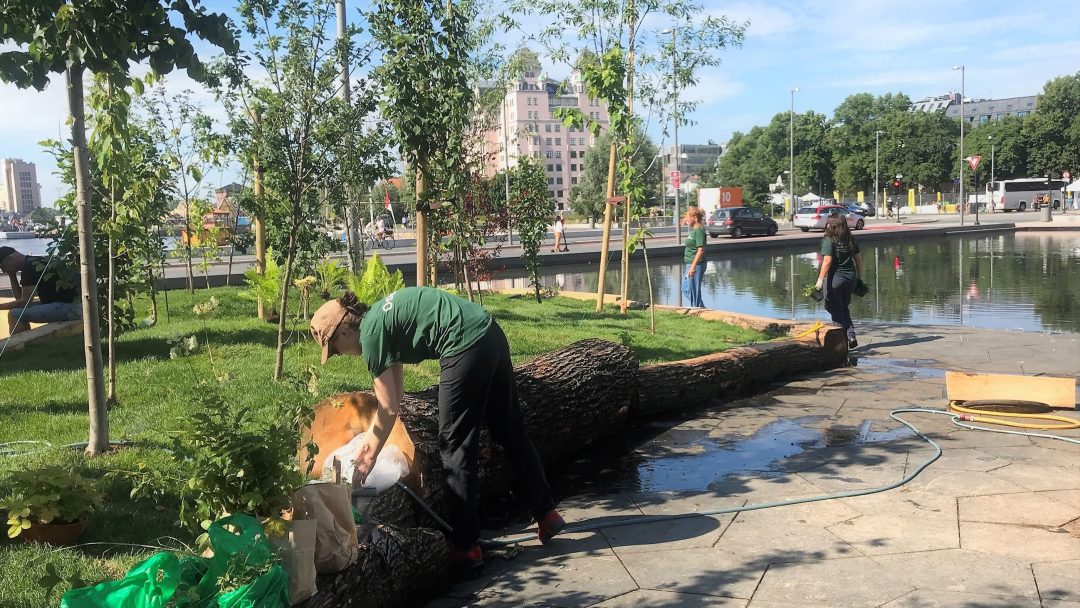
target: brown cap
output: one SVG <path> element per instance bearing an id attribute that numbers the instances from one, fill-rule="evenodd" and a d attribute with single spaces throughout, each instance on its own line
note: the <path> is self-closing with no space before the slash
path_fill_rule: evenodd
<path id="1" fill-rule="evenodd" d="M 335 354 L 331 349 L 334 334 L 348 313 L 347 309 L 335 299 L 327 302 L 318 309 L 313 316 L 310 323 L 311 334 L 322 349 L 321 363 L 325 364 L 329 357 Z"/>

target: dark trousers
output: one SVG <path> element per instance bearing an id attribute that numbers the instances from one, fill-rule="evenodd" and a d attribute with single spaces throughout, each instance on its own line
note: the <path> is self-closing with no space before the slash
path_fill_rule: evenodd
<path id="1" fill-rule="evenodd" d="M 844 329 L 849 341 L 855 339 L 856 335 L 850 313 L 849 307 L 855 284 L 854 280 L 843 277 L 834 272 L 824 284 L 824 307 L 830 313 L 832 321 Z"/>
<path id="2" fill-rule="evenodd" d="M 534 447 L 525 434 L 516 389 L 508 342 L 501 328 L 493 321 L 485 336 L 462 354 L 440 360 L 441 372 L 439 395 L 440 450 L 449 491 L 448 504 L 449 523 L 454 530 L 450 537 L 450 543 L 460 549 L 467 549 L 479 540 L 480 528 L 477 512 L 478 498 L 479 439 L 482 422 L 486 422 L 493 440 L 505 449 L 513 466 L 520 493 L 538 520 L 555 506 L 541 461 Z"/>

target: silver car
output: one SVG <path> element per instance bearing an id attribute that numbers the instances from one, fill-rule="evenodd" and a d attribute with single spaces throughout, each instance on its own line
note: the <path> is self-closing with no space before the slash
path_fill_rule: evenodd
<path id="1" fill-rule="evenodd" d="M 864 218 L 860 215 L 848 212 L 843 206 L 830 204 L 826 205 L 807 206 L 799 208 L 794 218 L 794 226 L 800 228 L 804 233 L 812 229 L 824 229 L 828 218 L 834 214 L 842 215 L 846 220 L 849 227 L 854 230 L 860 230 L 864 228 L 865 224 Z"/>

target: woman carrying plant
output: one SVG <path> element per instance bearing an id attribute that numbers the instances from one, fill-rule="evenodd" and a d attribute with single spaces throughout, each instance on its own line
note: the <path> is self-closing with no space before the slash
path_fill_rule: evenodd
<path id="1" fill-rule="evenodd" d="M 480 426 L 486 422 L 494 441 L 504 447 L 511 461 L 521 493 L 538 524 L 538 538 L 545 544 L 566 526 L 555 507 L 540 458 L 524 432 L 507 339 L 498 324 L 484 308 L 441 290 L 428 287 L 409 287 L 397 291 L 367 307 L 350 292 L 321 306 L 311 321 L 311 332 L 322 348 L 322 363 L 335 354 L 362 356 L 370 372 L 379 406 L 370 429 L 355 457 L 354 486 L 364 483 L 395 422 L 404 393 L 402 364 L 434 359 L 440 360 L 439 410 L 440 452 L 447 477 L 450 532 L 448 558 L 454 568 L 472 575 L 483 565 L 479 541 L 480 528 L 477 513 Z"/>
<path id="2" fill-rule="evenodd" d="M 684 249 L 684 263 L 688 264 L 687 270 L 682 287 L 684 302 L 688 307 L 699 308 L 704 308 L 701 290 L 705 267 L 704 253 L 706 241 L 704 223 L 704 211 L 696 206 L 689 206 L 681 223 L 689 227 Z"/>
<path id="3" fill-rule="evenodd" d="M 862 262 L 859 248 L 852 235 L 846 219 L 842 214 L 833 214 L 827 220 L 824 237 L 820 249 L 822 261 L 816 288 L 824 291 L 824 305 L 834 322 L 845 330 L 849 348 L 856 348 L 858 344 L 849 309 L 851 298 L 857 282 L 862 276 Z"/>

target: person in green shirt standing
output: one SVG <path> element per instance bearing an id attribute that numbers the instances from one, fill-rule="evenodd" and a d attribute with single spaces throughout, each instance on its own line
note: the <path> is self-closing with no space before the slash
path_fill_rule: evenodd
<path id="1" fill-rule="evenodd" d="M 689 227 L 684 249 L 684 263 L 688 264 L 682 287 L 684 302 L 687 306 L 695 308 L 704 308 L 701 289 L 705 268 L 704 254 L 706 242 L 706 234 L 704 224 L 704 212 L 698 206 L 689 206 L 682 222 Z"/>
<path id="2" fill-rule="evenodd" d="M 432 287 L 408 287 L 397 291 L 367 307 L 350 292 L 321 306 L 311 320 L 311 332 L 322 348 L 322 363 L 335 354 L 362 356 L 372 377 L 379 408 L 364 442 L 356 455 L 354 484 L 363 484 L 393 427 L 404 392 L 402 365 L 433 359 L 440 360 L 439 409 L 439 445 L 449 491 L 449 556 L 452 566 L 466 574 L 475 574 L 483 564 L 479 542 L 478 500 L 479 438 L 481 424 L 486 422 L 493 440 L 505 449 L 513 465 L 522 494 L 538 524 L 538 538 L 545 544 L 566 526 L 556 509 L 540 458 L 524 432 L 508 342 L 501 328 L 483 307 Z"/>
<path id="3" fill-rule="evenodd" d="M 849 348 L 856 348 L 858 344 L 849 308 L 850 303 L 857 281 L 861 280 L 862 272 L 862 261 L 859 248 L 853 237 L 844 215 L 838 213 L 830 216 L 827 221 L 824 236 L 820 250 L 822 261 L 816 288 L 824 291 L 824 306 L 831 316 L 833 321 L 845 330 Z"/>

